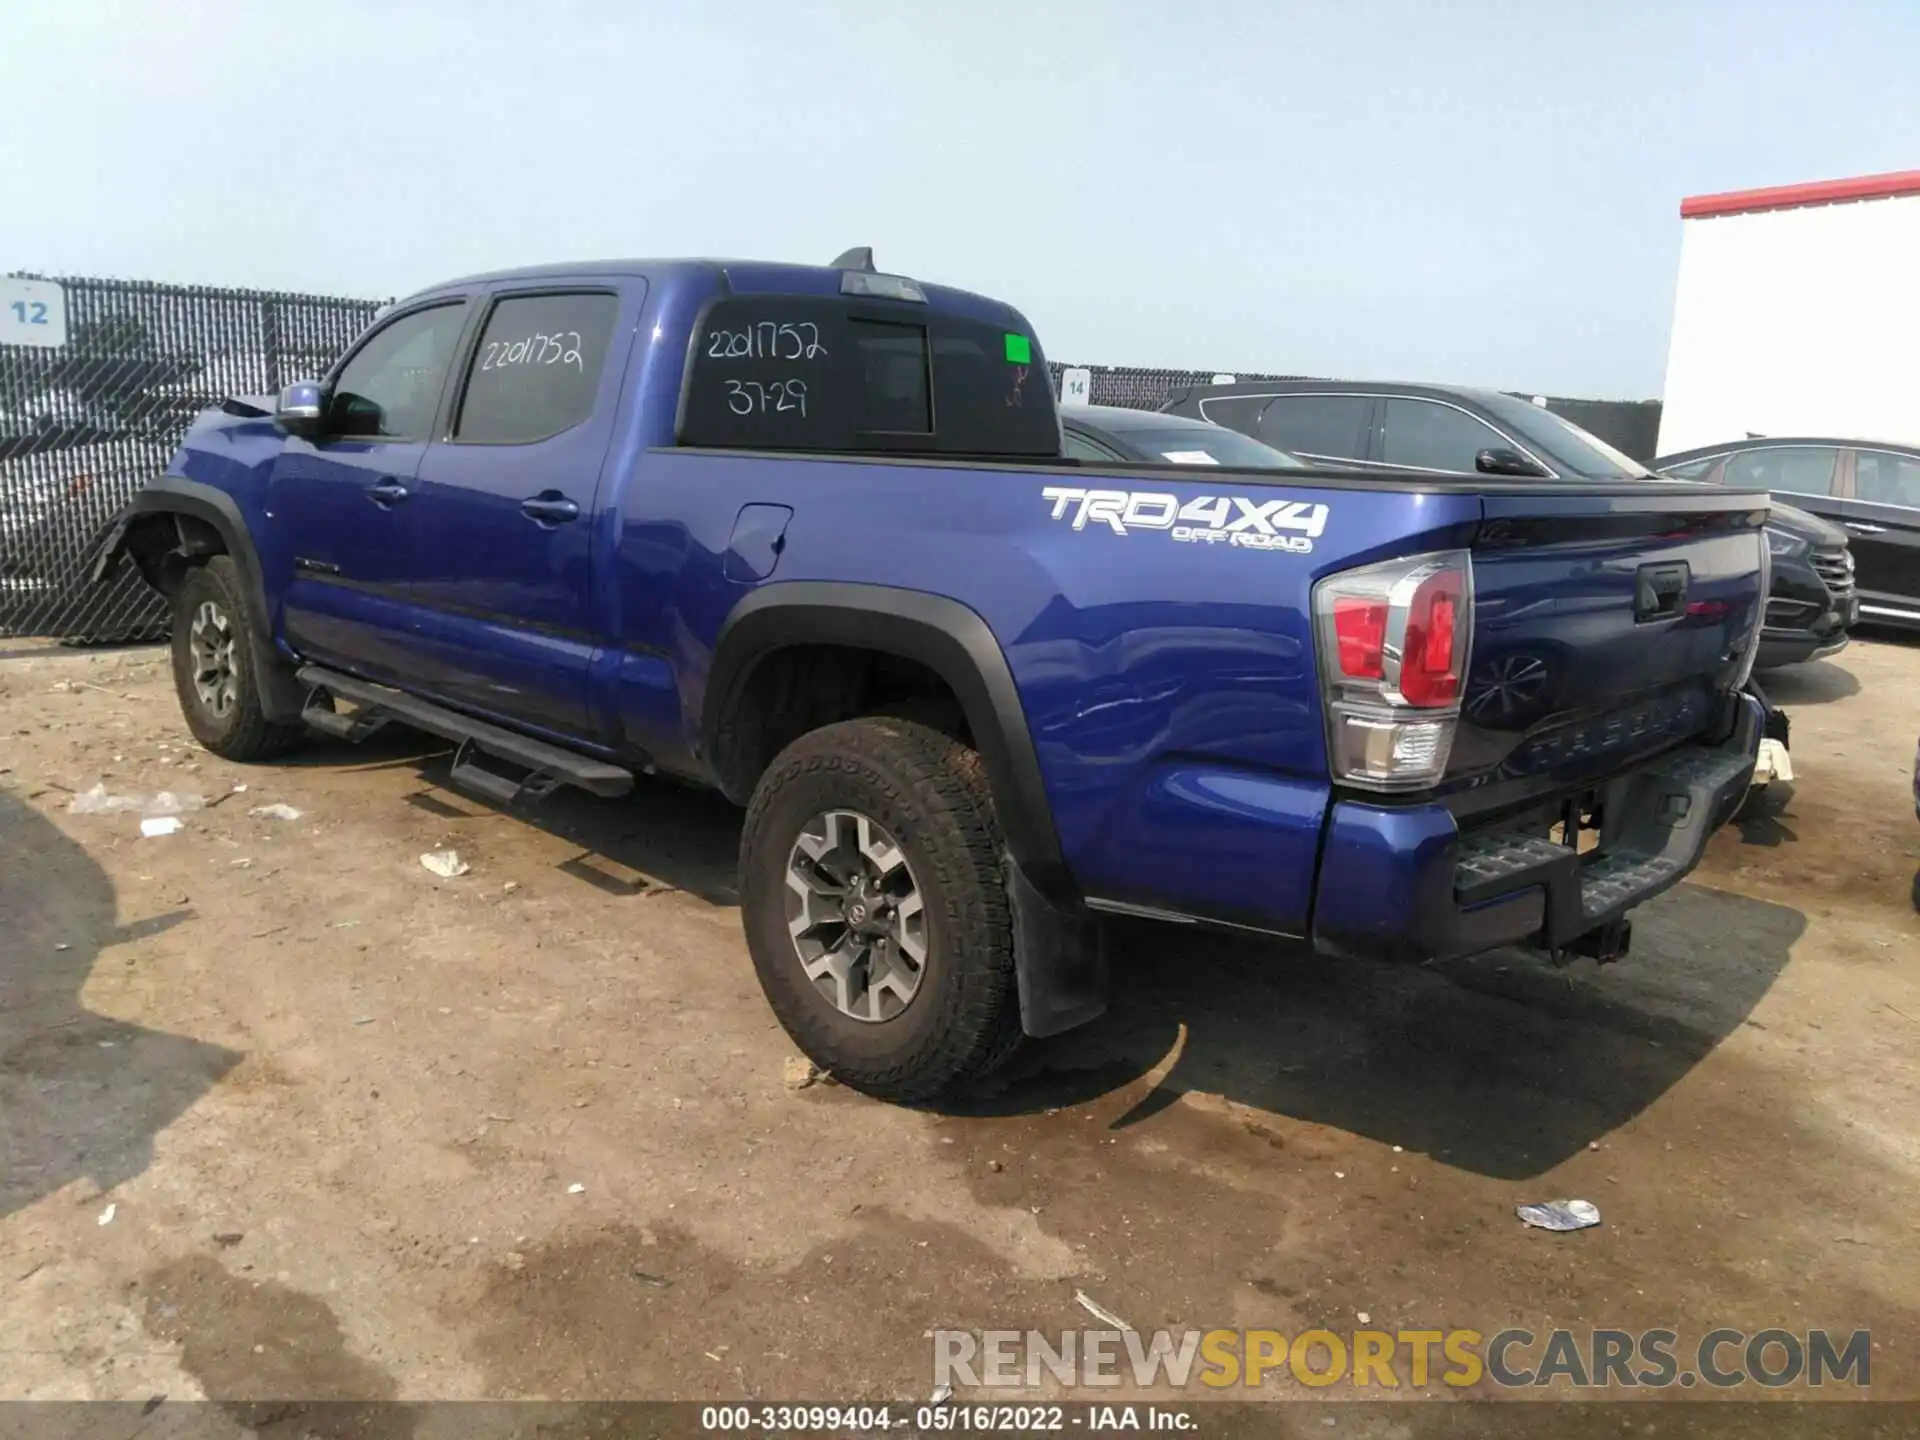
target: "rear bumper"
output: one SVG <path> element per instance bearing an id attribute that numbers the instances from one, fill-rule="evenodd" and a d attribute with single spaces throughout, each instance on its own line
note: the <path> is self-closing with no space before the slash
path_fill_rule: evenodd
<path id="1" fill-rule="evenodd" d="M 1392 808 L 1345 800 L 1335 804 L 1329 817 L 1314 908 L 1313 940 L 1317 949 L 1332 955 L 1419 961 L 1457 957 L 1511 944 L 1558 950 L 1623 918 L 1629 910 L 1677 883 L 1695 868 L 1709 838 L 1733 815 L 1751 784 L 1764 718 L 1761 703 L 1742 694 L 1731 733 L 1723 744 L 1684 746 L 1637 770 L 1597 785 L 1604 814 L 1599 848 L 1583 856 L 1541 835 L 1499 830 L 1461 834 L 1451 812 L 1439 805 Z"/>
<path id="2" fill-rule="evenodd" d="M 1767 630 L 1762 633 L 1756 659 L 1756 669 L 1768 670 L 1827 658 L 1845 649 L 1849 638 L 1846 632 L 1819 634 L 1808 631 Z"/>
<path id="3" fill-rule="evenodd" d="M 1859 619 L 1859 599 L 1854 590 L 1850 556 L 1844 547 L 1773 558 L 1771 580 L 1756 668 L 1764 670 L 1821 659 L 1838 652 L 1846 643 L 1848 629 Z"/>

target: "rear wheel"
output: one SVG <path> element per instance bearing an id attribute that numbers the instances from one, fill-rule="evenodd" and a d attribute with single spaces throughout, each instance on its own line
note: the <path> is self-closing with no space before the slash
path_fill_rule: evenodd
<path id="1" fill-rule="evenodd" d="M 173 675 L 183 714 L 198 743 L 216 755 L 240 762 L 266 760 L 284 753 L 304 736 L 304 726 L 271 723 L 262 712 L 250 635 L 250 617 L 244 590 L 231 557 L 219 555 L 187 573 L 174 597 L 171 638 Z"/>
<path id="2" fill-rule="evenodd" d="M 754 790 L 742 842 L 743 907 L 748 944 L 767 1000 L 794 1042 L 816 1064 L 850 1086 L 885 1099 L 926 1100 L 984 1076 L 1006 1060 L 1020 1040 L 1011 919 L 1000 870 L 1000 836 L 978 754 L 934 729 L 898 718 L 871 718 L 830 725 L 800 738 L 779 755 Z"/>

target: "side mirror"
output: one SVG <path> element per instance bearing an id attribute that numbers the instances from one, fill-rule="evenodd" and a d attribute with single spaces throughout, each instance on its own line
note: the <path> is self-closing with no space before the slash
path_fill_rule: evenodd
<path id="1" fill-rule="evenodd" d="M 287 386 L 279 395 L 274 416 L 277 426 L 287 434 L 309 439 L 315 438 L 322 433 L 325 419 L 325 394 L 320 382 L 300 381 Z"/>
<path id="2" fill-rule="evenodd" d="M 1475 461 L 1477 471 L 1484 474 L 1507 476 L 1541 478 L 1549 473 L 1537 463 L 1513 449 L 1505 447 L 1491 447 L 1478 451 Z"/>

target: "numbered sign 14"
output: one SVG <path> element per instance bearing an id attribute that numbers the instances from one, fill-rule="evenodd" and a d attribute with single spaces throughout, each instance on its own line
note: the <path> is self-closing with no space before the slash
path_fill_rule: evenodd
<path id="1" fill-rule="evenodd" d="M 1091 384 L 1092 377 L 1090 370 L 1083 368 L 1067 368 L 1061 374 L 1060 404 L 1064 406 L 1084 406 L 1090 404 Z"/>
<path id="2" fill-rule="evenodd" d="M 67 323 L 64 290 L 57 282 L 14 278 L 0 278 L 0 345 L 22 345 L 59 348 L 67 343 Z"/>

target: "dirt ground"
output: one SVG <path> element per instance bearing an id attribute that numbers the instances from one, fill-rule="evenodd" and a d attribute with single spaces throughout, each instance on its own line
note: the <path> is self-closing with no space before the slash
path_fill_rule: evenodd
<path id="1" fill-rule="evenodd" d="M 760 997 L 741 938 L 732 880 L 739 821 L 724 801 L 660 785 L 620 804 L 560 796 L 529 822 L 449 791 L 439 743 L 391 733 L 357 749 L 321 742 L 286 766 L 243 769 L 197 751 L 180 722 L 161 651 L 17 654 L 0 661 L 0 1398 L 419 1399 L 437 1397 L 926 1398 L 933 1328 L 1059 1329 L 1086 1324 L 1076 1289 L 1138 1327 L 1411 1328 L 1676 1328 L 1872 1328 L 1875 1395 L 1920 1396 L 1920 921 L 1908 902 L 1920 841 L 1907 785 L 1920 716 L 1920 647 L 1864 643 L 1771 685 L 1793 722 L 1796 792 L 1781 812 L 1722 834 L 1693 881 L 1642 911 L 1627 961 L 1556 968 L 1510 953 L 1429 969 L 1341 965 L 1295 951 L 1144 926 L 1124 933 L 1110 1017 L 1036 1051 L 989 1097 L 941 1112 L 886 1107 L 830 1084 L 788 1088 L 789 1045 Z M 211 801 L 167 837 L 142 838 L 137 814 L 70 814 L 74 796 L 102 782 L 110 793 L 195 792 Z M 1515 1204 L 1573 1196 L 1601 1207 L 1600 1228 L 1561 1236 L 1522 1227 Z M 455 880 L 429 874 L 421 853 L 451 844 L 473 867 Z"/>

